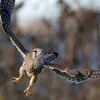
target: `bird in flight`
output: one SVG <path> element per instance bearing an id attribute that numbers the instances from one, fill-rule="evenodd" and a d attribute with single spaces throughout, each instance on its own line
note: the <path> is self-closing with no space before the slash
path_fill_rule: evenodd
<path id="1" fill-rule="evenodd" d="M 19 72 L 20 76 L 18 78 L 14 77 L 13 78 L 14 80 L 10 82 L 14 83 L 13 82 L 17 83 L 17 82 L 22 80 L 22 76 L 26 74 L 30 77 L 31 77 L 28 87 L 26 88 L 24 92 L 26 93 L 26 95 L 27 97 L 30 93 L 31 95 L 29 88 L 30 90 L 30 88 L 33 84 L 34 83 L 37 81 L 38 75 L 38 74 L 42 72 L 43 69 L 47 67 L 48 68 L 49 68 L 54 71 L 60 76 L 73 83 L 74 83 L 78 84 L 88 80 L 91 79 L 95 78 L 99 78 L 100 76 L 100 69 L 94 69 L 96 70 L 90 69 L 86 69 L 82 70 L 74 69 L 69 68 L 60 64 L 57 64 L 50 62 L 56 59 L 58 55 L 58 53 L 56 52 L 51 52 L 45 55 L 44 54 L 42 49 L 40 48 L 36 48 L 31 51 L 29 51 L 26 49 L 24 47 L 12 31 L 11 26 L 11 19 L 13 8 L 14 8 L 15 0 L 1 0 L 1 16 L 2 24 L 2 28 L 5 34 L 7 34 L 7 35 L 10 39 L 14 45 L 22 55 L 24 59 L 23 63 L 19 70 Z"/>

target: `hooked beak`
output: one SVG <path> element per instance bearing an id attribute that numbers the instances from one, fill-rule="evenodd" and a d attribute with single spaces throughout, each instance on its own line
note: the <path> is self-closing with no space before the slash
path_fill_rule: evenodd
<path id="1" fill-rule="evenodd" d="M 42 55 L 43 54 L 43 50 L 39 51 L 41 50 L 37 51 L 38 56 L 39 55 Z"/>

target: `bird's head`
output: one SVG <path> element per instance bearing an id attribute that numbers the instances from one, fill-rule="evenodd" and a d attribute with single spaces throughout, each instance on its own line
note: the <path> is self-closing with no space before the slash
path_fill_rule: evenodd
<path id="1" fill-rule="evenodd" d="M 35 48 L 37 49 L 33 49 L 31 53 L 32 60 L 33 59 L 38 59 L 42 58 L 44 54 L 42 49 L 40 48 Z"/>

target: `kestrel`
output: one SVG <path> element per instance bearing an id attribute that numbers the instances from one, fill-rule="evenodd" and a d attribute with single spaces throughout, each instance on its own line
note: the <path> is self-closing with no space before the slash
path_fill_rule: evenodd
<path id="1" fill-rule="evenodd" d="M 26 74 L 30 77 L 31 77 L 30 81 L 28 86 L 24 92 L 26 92 L 26 96 L 28 96 L 28 94 L 31 94 L 29 90 L 32 85 L 37 81 L 38 74 L 42 72 L 43 69 L 47 67 L 54 71 L 59 75 L 71 82 L 74 83 L 78 84 L 93 78 L 99 78 L 100 76 L 100 69 L 92 70 L 94 69 L 85 69 L 83 70 L 71 69 L 67 67 L 60 64 L 55 64 L 50 62 L 56 59 L 54 58 L 57 58 L 58 54 L 57 52 L 51 52 L 45 55 L 44 54 L 42 49 L 40 48 L 33 49 L 32 51 L 29 51 L 26 49 L 24 47 L 12 31 L 11 26 L 11 21 L 12 11 L 14 7 L 15 1 L 16 0 L 1 0 L 1 13 L 2 27 L 4 31 L 18 50 L 22 55 L 24 59 L 23 63 L 19 70 L 19 72 L 20 76 L 17 78 L 13 77 L 14 80 L 10 82 L 13 82 L 18 83 L 16 82 L 23 80 L 21 79 L 24 74 Z"/>

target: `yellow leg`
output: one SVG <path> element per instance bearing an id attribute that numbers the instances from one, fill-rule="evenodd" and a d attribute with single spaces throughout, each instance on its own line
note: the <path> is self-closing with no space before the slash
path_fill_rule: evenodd
<path id="1" fill-rule="evenodd" d="M 15 78 L 17 77 L 13 77 L 13 79 L 16 79 L 10 82 L 13 83 L 17 83 L 18 81 L 22 81 L 21 77 Z"/>
<path id="2" fill-rule="evenodd" d="M 29 91 L 30 87 L 30 85 L 25 89 L 24 94 L 26 91 L 26 97 L 29 95 L 27 94 L 31 95 L 31 92 Z"/>
<path id="3" fill-rule="evenodd" d="M 20 67 L 19 71 L 20 77 L 17 78 L 15 77 L 12 78 L 16 80 L 11 81 L 11 83 L 17 83 L 18 81 L 22 81 L 21 77 L 27 72 L 22 68 L 24 67 Z"/>
<path id="4" fill-rule="evenodd" d="M 24 94 L 26 91 L 26 95 L 27 97 L 29 93 L 30 96 L 31 92 L 29 91 L 30 87 L 30 86 L 34 85 L 32 84 L 35 83 L 37 80 L 37 76 L 34 75 L 33 74 L 29 83 L 29 86 L 25 89 Z"/>

